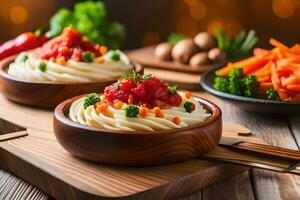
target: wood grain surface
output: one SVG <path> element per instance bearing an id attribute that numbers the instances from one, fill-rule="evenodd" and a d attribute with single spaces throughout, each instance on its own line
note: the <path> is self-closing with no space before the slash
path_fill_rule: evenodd
<path id="1" fill-rule="evenodd" d="M 79 96 L 67 100 L 58 105 L 54 112 L 54 133 L 59 143 L 69 152 L 73 155 L 86 160 L 106 164 L 121 166 L 148 166 L 168 164 L 193 159 L 214 149 L 219 143 L 222 133 L 222 114 L 220 109 L 213 103 L 199 97 L 193 96 L 211 116 L 204 121 L 185 128 L 166 130 L 157 130 L 152 132 L 142 131 L 117 131 L 97 128 L 89 126 L 85 126 L 72 121 L 69 117 L 69 110 L 72 103 L 83 96 Z"/>
<path id="2" fill-rule="evenodd" d="M 228 197 L 233 200 L 244 200 L 260 199 L 258 200 L 279 199 L 299 199 L 300 188 L 299 179 L 297 176 L 276 173 L 263 170 L 251 170 L 227 180 L 207 187 L 188 195 L 182 195 L 185 196 L 179 199 L 184 200 L 203 200 L 222 200 Z M 240 123 L 251 129 L 255 135 L 272 144 L 284 147 L 288 147 L 294 149 L 298 149 L 300 142 L 299 138 L 300 132 L 300 116 L 295 116 L 286 118 L 275 116 L 262 115 L 250 113 L 247 113 L 236 108 L 232 104 L 223 101 L 205 93 L 200 94 L 217 103 L 223 109 L 223 116 L 226 121 L 228 121 Z M 41 119 L 41 124 L 34 123 L 35 117 L 31 116 L 23 119 L 23 115 L 15 115 L 12 113 L 5 113 L 6 109 L 13 109 L 15 104 L 12 103 L 0 96 L 0 102 L 6 101 L 5 111 L 2 106 L 0 110 L 1 115 L 8 119 L 16 119 L 20 124 L 29 123 L 31 127 L 38 127 L 42 129 L 51 129 L 51 126 L 47 125 L 47 121 L 52 121 L 51 116 L 45 117 L 47 112 L 41 112 L 45 119 Z M 16 183 L 13 179 L 6 179 L 1 176 L 0 178 L 0 182 L 5 185 L 6 190 L 1 190 L 3 195 L 8 195 L 20 194 L 21 191 L 25 191 L 23 198 L 27 194 L 36 194 L 37 189 L 27 183 L 18 179 L 24 187 L 15 187 Z M 27 108 L 18 105 L 17 107 L 23 111 L 19 113 L 27 112 Z M 35 199 L 44 199 L 44 196 L 37 195 Z M 7 176 L 11 176 L 6 172 L 2 172 Z M 41 116 L 35 116 L 38 118 Z M 173 190 L 179 190 L 178 188 Z"/>
<path id="3" fill-rule="evenodd" d="M 0 65 L 0 89 L 3 95 L 12 101 L 29 106 L 50 109 L 54 109 L 58 104 L 67 99 L 76 96 L 90 93 L 103 91 L 105 87 L 117 81 L 118 78 L 104 80 L 84 83 L 58 83 L 35 81 L 25 81 L 17 79 L 9 75 L 7 72 L 8 65 L 16 58 L 13 56 L 5 59 L 1 60 Z M 134 63 L 133 65 L 136 72 L 143 73 L 143 68 L 140 64 Z"/>
<path id="4" fill-rule="evenodd" d="M 83 161 L 72 156 L 61 147 L 56 140 L 52 131 L 52 126 L 46 126 L 43 131 L 36 129 L 40 123 L 52 123 L 52 112 L 34 109 L 30 109 L 8 101 L 4 98 L 0 98 L 0 103 L 5 106 L 1 110 L 0 117 L 8 120 L 12 120 L 21 126 L 28 127 L 28 136 L 0 143 L 1 166 L 37 186 L 44 191 L 59 199 L 96 199 L 100 197 L 110 198 L 153 199 L 172 199 L 178 196 L 183 196 L 196 191 L 208 185 L 228 178 L 245 171 L 245 168 L 228 164 L 219 163 L 197 159 L 192 160 L 175 164 L 154 167 L 134 168 L 114 167 L 101 165 Z M 242 127 L 231 124 L 226 124 L 224 130 L 224 135 L 237 136 L 238 132 L 249 131 Z M 11 110 L 18 114 L 19 121 Z"/>

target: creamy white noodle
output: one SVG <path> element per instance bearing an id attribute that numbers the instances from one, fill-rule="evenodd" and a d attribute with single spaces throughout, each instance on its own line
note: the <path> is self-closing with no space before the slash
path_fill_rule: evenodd
<path id="1" fill-rule="evenodd" d="M 111 59 L 111 51 L 103 56 L 105 62 L 100 64 L 96 60 L 92 63 L 78 62 L 71 59 L 63 66 L 51 61 L 44 60 L 36 57 L 32 52 L 26 52 L 22 53 L 16 58 L 14 62 L 9 65 L 8 74 L 12 75 L 12 76 L 22 80 L 37 81 L 42 81 L 62 83 L 88 82 L 95 81 L 100 81 L 108 79 L 117 78 L 131 72 L 133 68 L 128 58 L 125 54 L 120 51 L 117 52 L 120 54 L 120 61 L 115 61 Z M 39 66 L 42 62 L 46 64 L 46 70 L 42 71 Z M 27 55 L 28 59 L 22 62 L 23 55 Z"/>
<path id="2" fill-rule="evenodd" d="M 191 113 L 187 113 L 183 105 L 186 101 L 181 93 L 183 100 L 183 104 L 178 107 L 171 107 L 167 109 L 162 109 L 164 116 L 163 118 L 154 117 L 156 116 L 150 108 L 147 117 L 141 117 L 139 116 L 134 118 L 126 117 L 124 110 L 120 110 L 116 109 L 112 106 L 109 106 L 107 110 L 103 113 L 99 113 L 94 106 L 90 106 L 85 110 L 83 105 L 85 97 L 81 98 L 72 103 L 71 108 L 70 106 L 69 116 L 72 121 L 85 125 L 89 126 L 114 130 L 134 131 L 138 130 L 143 131 L 166 130 L 170 129 L 181 128 L 193 125 L 198 123 L 204 121 L 211 116 L 196 99 L 192 98 L 188 100 L 196 105 L 196 109 Z M 181 122 L 178 125 L 173 122 L 173 117 L 179 117 Z"/>

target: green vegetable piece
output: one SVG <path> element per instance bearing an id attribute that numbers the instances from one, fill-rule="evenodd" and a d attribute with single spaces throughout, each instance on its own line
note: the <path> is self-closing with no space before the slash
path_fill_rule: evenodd
<path id="1" fill-rule="evenodd" d="M 276 90 L 272 89 L 268 89 L 267 91 L 266 89 L 266 95 L 268 100 L 277 100 L 278 96 L 278 94 Z"/>
<path id="2" fill-rule="evenodd" d="M 90 52 L 84 52 L 82 55 L 82 60 L 85 62 L 90 63 L 94 61 L 94 54 Z"/>
<path id="3" fill-rule="evenodd" d="M 122 46 L 125 35 L 125 30 L 123 26 L 119 23 L 114 21 L 109 20 L 104 3 L 100 1 L 93 1 L 90 0 L 76 3 L 73 10 L 66 9 L 64 8 L 59 10 L 50 20 L 50 31 L 45 34 L 49 37 L 54 37 L 62 33 L 63 29 L 68 26 L 71 26 L 79 31 L 93 42 L 98 44 L 102 44 L 106 46 L 110 49 L 118 49 Z"/>
<path id="4" fill-rule="evenodd" d="M 95 93 L 92 93 L 90 94 L 85 98 L 83 106 L 84 106 L 84 109 L 87 109 L 89 106 L 94 105 L 101 100 L 99 96 Z"/>
<path id="5" fill-rule="evenodd" d="M 243 81 L 243 70 L 240 68 L 235 68 L 228 74 L 229 83 L 228 87 L 229 93 L 241 96 L 243 96 L 244 89 L 245 89 Z"/>
<path id="6" fill-rule="evenodd" d="M 188 36 L 178 33 L 172 33 L 168 36 L 167 40 L 168 42 L 174 45 L 180 41 L 184 39 L 188 38 Z"/>
<path id="7" fill-rule="evenodd" d="M 195 110 L 193 108 L 194 104 L 188 101 L 184 103 L 184 107 L 186 112 L 191 113 Z"/>
<path id="8" fill-rule="evenodd" d="M 112 60 L 116 61 L 120 61 L 121 59 L 120 55 L 118 51 L 112 51 L 111 55 L 110 56 Z"/>
<path id="9" fill-rule="evenodd" d="M 47 71 L 47 64 L 45 62 L 41 62 L 39 65 L 39 67 L 38 67 L 40 71 L 45 72 Z"/>
<path id="10" fill-rule="evenodd" d="M 28 61 L 28 57 L 29 58 L 27 54 L 23 54 L 20 58 L 20 61 L 25 62 L 27 59 Z"/>
<path id="11" fill-rule="evenodd" d="M 227 93 L 228 92 L 229 80 L 226 78 L 217 76 L 216 78 L 215 76 L 214 82 L 214 86 L 213 84 L 214 89 L 218 90 L 219 91 Z"/>
<path id="12" fill-rule="evenodd" d="M 255 75 L 248 75 L 245 79 L 244 77 L 244 82 L 245 88 L 244 95 L 242 96 L 251 97 L 256 97 L 257 95 L 257 89 L 259 85 L 257 79 Z"/>
<path id="13" fill-rule="evenodd" d="M 139 107 L 134 105 L 126 105 L 121 109 L 125 110 L 125 113 L 126 117 L 131 117 L 131 118 L 139 116 L 138 115 L 139 111 Z"/>
<path id="14" fill-rule="evenodd" d="M 177 91 L 178 86 L 176 85 L 174 86 L 169 87 L 169 91 L 171 94 L 175 94 Z"/>
<path id="15" fill-rule="evenodd" d="M 114 84 L 118 91 L 120 88 L 120 84 L 121 83 L 118 82 L 114 83 Z"/>
<path id="16" fill-rule="evenodd" d="M 37 28 L 39 29 L 35 30 L 34 34 L 38 39 L 40 37 L 44 34 L 45 30 L 44 28 Z"/>
<path id="17" fill-rule="evenodd" d="M 152 77 L 152 75 L 150 74 L 144 74 L 142 78 L 145 80 L 150 80 Z"/>

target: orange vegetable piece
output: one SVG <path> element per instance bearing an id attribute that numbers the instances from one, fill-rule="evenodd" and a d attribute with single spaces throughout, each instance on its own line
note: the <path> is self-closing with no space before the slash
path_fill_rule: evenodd
<path id="1" fill-rule="evenodd" d="M 172 122 L 176 124 L 177 125 L 179 125 L 181 123 L 181 119 L 178 117 L 173 117 Z"/>
<path id="2" fill-rule="evenodd" d="M 270 51 L 265 49 L 259 48 L 255 48 L 253 51 L 254 56 L 260 56 L 267 55 L 269 52 Z"/>
<path id="3" fill-rule="evenodd" d="M 99 50 L 101 54 L 102 55 L 106 54 L 108 52 L 108 48 L 105 46 L 100 46 Z"/>
<path id="4" fill-rule="evenodd" d="M 96 58 L 96 61 L 101 64 L 102 64 L 106 61 L 105 60 L 103 57 L 100 57 Z"/>
<path id="5" fill-rule="evenodd" d="M 288 51 L 290 51 L 289 48 L 290 47 L 288 47 L 282 43 L 277 40 L 273 38 L 271 38 L 269 42 L 270 42 L 270 44 L 274 46 L 279 48 L 280 49 Z"/>
<path id="6" fill-rule="evenodd" d="M 133 104 L 134 100 L 134 96 L 131 94 L 130 93 L 128 100 L 128 104 Z"/>
<path id="7" fill-rule="evenodd" d="M 188 100 L 189 99 L 192 97 L 192 93 L 188 91 L 185 92 L 185 96 Z"/>
<path id="8" fill-rule="evenodd" d="M 146 117 L 148 115 L 149 109 L 148 108 L 143 106 L 144 107 L 140 107 L 139 111 L 139 115 L 142 117 Z"/>
<path id="9" fill-rule="evenodd" d="M 96 108 L 99 113 L 104 113 L 107 109 L 109 106 L 109 104 L 107 103 L 101 103 L 96 105 L 98 106 Z"/>
<path id="10" fill-rule="evenodd" d="M 122 109 L 123 105 L 123 102 L 121 101 L 119 101 L 114 104 L 115 108 L 119 110 Z"/>
<path id="11" fill-rule="evenodd" d="M 156 117 L 161 118 L 165 117 L 164 116 L 163 112 L 162 111 L 159 107 L 155 107 L 154 106 L 153 111 Z"/>
<path id="12" fill-rule="evenodd" d="M 291 84 L 286 86 L 288 90 L 290 90 L 294 92 L 300 92 L 300 83 L 298 84 Z"/>
<path id="13" fill-rule="evenodd" d="M 265 90 L 273 88 L 273 86 L 272 82 L 263 82 L 259 84 L 259 88 L 262 90 Z"/>
<path id="14" fill-rule="evenodd" d="M 58 59 L 57 57 L 56 63 L 59 65 L 64 66 L 66 63 L 66 61 L 64 57 L 59 57 Z"/>

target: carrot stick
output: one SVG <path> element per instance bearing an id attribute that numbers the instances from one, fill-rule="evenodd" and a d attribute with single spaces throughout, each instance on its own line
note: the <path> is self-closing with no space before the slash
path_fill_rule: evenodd
<path id="1" fill-rule="evenodd" d="M 273 38 L 271 38 L 269 42 L 270 42 L 270 44 L 274 46 L 279 48 L 280 49 L 287 51 L 290 51 L 289 47 L 288 47 L 282 43 L 277 40 Z"/>
<path id="2" fill-rule="evenodd" d="M 259 88 L 262 90 L 265 90 L 273 88 L 273 86 L 272 82 L 264 82 L 259 84 Z"/>
<path id="3" fill-rule="evenodd" d="M 300 84 L 289 84 L 291 85 L 287 85 L 287 89 L 292 91 L 295 92 L 300 92 Z"/>

